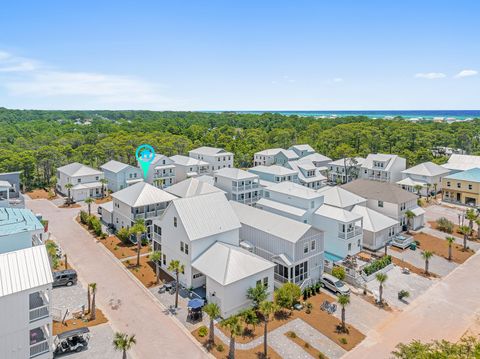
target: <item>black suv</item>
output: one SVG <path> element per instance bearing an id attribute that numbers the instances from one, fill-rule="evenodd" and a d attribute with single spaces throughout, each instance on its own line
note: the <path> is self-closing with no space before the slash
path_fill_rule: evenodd
<path id="1" fill-rule="evenodd" d="M 68 270 L 64 270 L 55 272 L 53 272 L 53 287 L 64 286 L 70 286 L 77 283 L 77 274 L 75 270 L 69 269 Z"/>

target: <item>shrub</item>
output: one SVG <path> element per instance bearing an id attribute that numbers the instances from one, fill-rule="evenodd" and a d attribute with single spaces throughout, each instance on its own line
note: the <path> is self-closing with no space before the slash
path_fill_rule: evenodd
<path id="1" fill-rule="evenodd" d="M 102 232 L 100 236 L 101 239 L 106 239 L 107 238 L 107 234 L 103 232 Z"/>
<path id="2" fill-rule="evenodd" d="M 308 349 L 309 347 L 310 349 L 310 344 L 307 342 L 305 342 L 304 345 L 304 347 Z"/>
<path id="3" fill-rule="evenodd" d="M 297 338 L 297 336 L 295 332 L 294 331 L 290 331 L 287 333 L 288 337 L 293 338 Z"/>
<path id="4" fill-rule="evenodd" d="M 121 228 L 121 229 L 117 231 L 116 236 L 124 243 L 125 243 L 129 240 L 130 236 L 129 230 L 126 228 Z"/>
<path id="5" fill-rule="evenodd" d="M 224 350 L 224 346 L 222 344 L 218 344 L 216 348 L 218 352 L 223 352 Z"/>
<path id="6" fill-rule="evenodd" d="M 339 266 L 335 266 L 332 270 L 332 275 L 337 278 L 343 281 L 345 278 L 346 273 L 344 268 Z"/>
<path id="7" fill-rule="evenodd" d="M 442 217 L 436 220 L 437 229 L 444 232 L 448 233 L 452 233 L 453 231 L 454 226 L 453 222 L 444 217 Z"/>
<path id="8" fill-rule="evenodd" d="M 312 303 L 308 302 L 306 305 L 306 314 L 310 314 L 312 310 L 313 306 Z"/>
<path id="9" fill-rule="evenodd" d="M 87 224 L 88 220 L 88 213 L 82 210 L 81 212 L 80 210 L 80 220 L 82 224 Z"/>
<path id="10" fill-rule="evenodd" d="M 388 255 L 374 261 L 368 265 L 363 269 L 363 272 L 368 276 L 384 268 L 390 264 L 391 264 L 392 260 L 390 255 Z"/>
<path id="11" fill-rule="evenodd" d="M 323 353 L 319 353 L 318 355 L 318 359 L 326 359 L 325 355 Z"/>
<path id="12" fill-rule="evenodd" d="M 320 293 L 320 289 L 321 287 L 320 283 L 316 283 L 318 284 L 315 284 L 315 289 L 316 293 Z"/>
<path id="13" fill-rule="evenodd" d="M 408 291 L 404 290 L 400 290 L 398 293 L 398 299 L 400 300 L 404 300 L 402 299 L 407 298 L 411 295 L 410 294 Z"/>
<path id="14" fill-rule="evenodd" d="M 207 335 L 208 335 L 208 328 L 205 326 L 201 326 L 198 331 L 198 335 L 203 338 L 204 337 Z"/>
<path id="15" fill-rule="evenodd" d="M 346 345 L 348 343 L 346 338 L 343 337 L 339 339 L 339 342 L 344 345 Z"/>

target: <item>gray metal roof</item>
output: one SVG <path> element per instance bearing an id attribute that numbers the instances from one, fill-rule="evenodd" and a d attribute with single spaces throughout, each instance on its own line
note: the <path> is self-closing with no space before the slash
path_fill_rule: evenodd
<path id="1" fill-rule="evenodd" d="M 362 203 L 366 203 L 366 199 L 341 187 L 337 186 L 329 187 L 331 186 L 326 186 L 316 191 L 324 196 L 324 203 L 330 205 L 341 208 L 344 208 Z"/>
<path id="2" fill-rule="evenodd" d="M 222 285 L 228 285 L 257 274 L 272 268 L 276 265 L 275 264 L 239 247 L 234 246 L 219 242 L 217 242 L 211 246 L 192 263 L 192 267 Z"/>
<path id="3" fill-rule="evenodd" d="M 170 157 L 170 158 L 176 165 L 191 166 L 197 165 L 200 166 L 207 166 L 210 164 L 209 163 L 194 158 L 181 155 L 175 155 Z"/>
<path id="4" fill-rule="evenodd" d="M 386 182 L 374 181 L 363 179 L 358 179 L 341 186 L 343 188 L 364 198 L 369 199 L 378 200 L 386 202 L 398 204 L 418 199 L 416 195 L 402 189 L 396 184 Z"/>
<path id="5" fill-rule="evenodd" d="M 259 177 L 255 174 L 241 169 L 235 168 L 228 168 L 227 167 L 214 171 L 215 175 L 237 180 L 242 179 L 254 179 Z"/>
<path id="6" fill-rule="evenodd" d="M 53 280 L 50 264 L 45 246 L 39 245 L 15 251 L 0 254 L 0 297 L 50 284 Z"/>
<path id="7" fill-rule="evenodd" d="M 191 178 L 180 182 L 165 189 L 165 191 L 178 197 L 183 198 L 190 197 L 212 193 L 226 193 L 218 188 L 212 185 L 207 182 L 201 181 L 196 178 Z"/>
<path id="8" fill-rule="evenodd" d="M 106 163 L 99 167 L 103 170 L 106 170 L 115 173 L 117 173 L 127 168 L 131 167 L 130 165 L 114 160 L 112 160 Z"/>
<path id="9" fill-rule="evenodd" d="M 171 204 L 176 210 L 185 229 L 190 240 L 194 240 L 199 239 L 240 228 L 241 226 L 239 221 L 228 201 L 223 193 L 212 193 L 194 197 L 182 198 L 175 199 Z"/>
<path id="10" fill-rule="evenodd" d="M 57 170 L 71 177 L 83 176 L 98 175 L 103 175 L 103 172 L 100 171 L 80 163 L 76 162 L 69 164 L 58 168 Z"/>
<path id="11" fill-rule="evenodd" d="M 112 198 L 116 199 L 126 204 L 131 207 L 137 207 L 166 202 L 170 201 L 177 198 L 171 194 L 164 191 L 152 185 L 145 182 L 140 182 L 125 188 L 112 194 Z"/>

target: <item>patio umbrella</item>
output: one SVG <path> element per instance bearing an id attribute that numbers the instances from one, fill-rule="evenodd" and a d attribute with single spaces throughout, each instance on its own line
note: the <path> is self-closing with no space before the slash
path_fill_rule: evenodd
<path id="1" fill-rule="evenodd" d="M 196 298 L 191 300 L 188 303 L 188 307 L 189 307 L 193 309 L 198 309 L 203 307 L 204 305 L 204 301 L 205 300 Z"/>

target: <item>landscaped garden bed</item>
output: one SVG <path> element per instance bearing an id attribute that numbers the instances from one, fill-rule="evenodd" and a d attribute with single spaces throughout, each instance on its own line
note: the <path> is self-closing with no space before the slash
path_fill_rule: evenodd
<path id="1" fill-rule="evenodd" d="M 112 201 L 112 197 L 109 195 L 103 198 L 101 198 L 95 199 L 95 203 L 97 204 L 101 204 Z"/>
<path id="2" fill-rule="evenodd" d="M 449 249 L 449 245 L 446 240 L 423 233 L 414 234 L 414 239 L 419 242 L 419 248 L 422 250 L 426 250 L 431 252 L 448 260 Z M 475 253 L 472 249 L 464 250 L 462 245 L 453 242 L 452 247 L 452 261 L 460 264 L 464 262 Z"/>
<path id="3" fill-rule="evenodd" d="M 290 332 L 285 333 L 286 337 L 302 348 L 305 351 L 310 354 L 313 358 L 324 359 L 328 359 L 328 357 L 314 347 L 312 345 L 301 338 L 297 336 L 295 332 L 290 331 Z"/>
<path id="4" fill-rule="evenodd" d="M 263 358 L 263 344 L 261 345 L 249 350 L 245 350 L 235 349 L 235 358 L 240 359 L 244 359 Z M 215 337 L 215 343 L 213 347 L 209 351 L 214 357 L 220 359 L 224 359 L 228 358 L 229 348 L 228 344 L 223 343 L 216 335 Z M 199 333 L 199 329 L 195 329 L 197 330 L 192 331 L 192 335 L 206 348 L 208 349 L 208 335 L 200 337 Z M 282 359 L 282 357 L 275 352 L 272 348 L 268 347 L 268 359 Z M 239 343 L 237 337 L 235 342 Z"/>
<path id="5" fill-rule="evenodd" d="M 42 189 L 37 189 L 24 193 L 34 200 L 37 199 L 43 199 L 52 200 L 58 198 L 58 197 L 53 189 L 41 188 Z"/>
<path id="6" fill-rule="evenodd" d="M 115 257 L 121 260 L 129 257 L 133 257 L 137 255 L 137 245 L 129 242 L 127 243 L 122 242 L 118 237 L 112 235 L 100 241 Z M 148 253 L 152 250 L 149 245 L 141 246 L 141 250 L 140 254 L 144 254 Z"/>
<path id="7" fill-rule="evenodd" d="M 454 223 L 451 232 L 450 231 L 446 231 L 441 228 L 436 221 L 429 221 L 428 223 L 430 226 L 432 228 L 451 235 L 462 239 L 464 238 L 464 233 L 463 235 L 460 229 L 460 228 L 461 227 Z M 477 231 L 473 230 L 472 234 L 467 239 L 478 242 L 479 241 L 477 237 Z M 468 220 L 464 225 L 468 226 Z"/>
<path id="8" fill-rule="evenodd" d="M 424 277 L 427 278 L 436 278 L 440 277 L 440 276 L 436 274 L 429 271 L 428 276 L 425 272 L 425 268 L 419 268 L 413 265 L 398 258 L 392 256 L 392 260 L 395 265 L 401 268 L 408 268 L 410 272 Z"/>
<path id="9" fill-rule="evenodd" d="M 392 261 L 392 257 L 389 255 L 376 259 L 367 265 L 362 269 L 362 276 L 366 282 L 372 280 L 378 273 L 385 272 L 393 268 Z"/>
<path id="10" fill-rule="evenodd" d="M 122 262 L 134 276 L 142 282 L 142 284 L 148 288 L 152 287 L 156 285 L 156 279 L 155 264 L 150 260 L 148 255 L 140 257 L 140 265 L 138 268 L 136 265 L 136 258 L 125 261 Z M 159 275 L 160 279 L 159 284 L 172 281 L 174 279 L 163 271 L 159 269 Z"/>
<path id="11" fill-rule="evenodd" d="M 69 319 L 64 323 L 53 321 L 53 335 L 57 335 L 67 331 L 84 327 L 90 327 L 102 324 L 108 322 L 108 320 L 101 310 L 97 308 L 95 312 L 96 312 L 96 320 L 78 319 Z M 89 316 L 87 313 L 87 317 Z"/>

